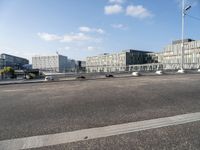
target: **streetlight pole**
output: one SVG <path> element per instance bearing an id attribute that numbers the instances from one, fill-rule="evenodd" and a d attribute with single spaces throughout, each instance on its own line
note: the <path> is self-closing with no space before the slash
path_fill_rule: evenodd
<path id="1" fill-rule="evenodd" d="M 186 12 L 192 7 L 190 5 L 186 7 L 185 6 L 185 0 L 182 0 L 182 35 L 181 40 L 182 38 L 181 47 L 181 69 L 177 72 L 182 73 L 186 72 L 184 70 L 184 34 L 185 20 Z"/>
<path id="2" fill-rule="evenodd" d="M 181 51 L 181 71 L 182 69 L 184 73 L 184 30 L 185 16 L 185 0 L 182 0 L 182 36 Z"/>

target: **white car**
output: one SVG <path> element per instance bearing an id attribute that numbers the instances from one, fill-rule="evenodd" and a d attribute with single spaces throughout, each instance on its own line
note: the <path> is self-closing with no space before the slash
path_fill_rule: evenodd
<path id="1" fill-rule="evenodd" d="M 45 79 L 45 81 L 58 81 L 58 78 L 55 76 L 46 76 Z"/>

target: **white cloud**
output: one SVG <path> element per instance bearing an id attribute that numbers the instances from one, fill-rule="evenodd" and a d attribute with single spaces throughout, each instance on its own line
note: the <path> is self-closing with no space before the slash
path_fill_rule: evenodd
<path id="1" fill-rule="evenodd" d="M 46 41 L 57 41 L 70 43 L 73 42 L 88 41 L 94 41 L 97 39 L 95 38 L 91 37 L 83 33 L 74 33 L 68 34 L 61 36 L 55 35 L 57 34 L 41 33 L 36 34 L 42 39 Z"/>
<path id="2" fill-rule="evenodd" d="M 95 50 L 95 47 L 91 46 L 89 46 L 88 45 L 87 50 L 91 51 Z"/>
<path id="3" fill-rule="evenodd" d="M 92 39 L 90 36 L 86 35 L 83 33 L 70 33 L 72 34 L 64 35 L 62 40 L 60 41 L 63 42 L 69 42 L 67 43 L 74 42 L 83 41 L 87 41 Z"/>
<path id="4" fill-rule="evenodd" d="M 99 47 L 89 46 L 87 48 L 88 51 L 97 51 L 101 49 Z"/>
<path id="5" fill-rule="evenodd" d="M 86 27 L 82 26 L 84 27 L 79 27 L 79 30 L 82 32 L 91 32 L 91 28 L 87 27 Z"/>
<path id="6" fill-rule="evenodd" d="M 54 34 L 51 34 L 43 32 L 44 33 L 38 33 L 37 35 L 42 39 L 46 41 L 53 41 L 60 40 L 63 38 L 59 36 Z"/>
<path id="7" fill-rule="evenodd" d="M 126 15 L 131 16 L 137 18 L 143 19 L 144 18 L 151 17 L 154 15 L 152 13 L 141 5 L 135 5 L 137 6 L 131 5 L 129 5 L 126 10 Z"/>
<path id="8" fill-rule="evenodd" d="M 116 5 L 112 5 L 106 6 L 104 8 L 104 13 L 108 15 L 114 14 L 118 14 L 123 12 L 123 9 L 121 5 L 115 4 Z"/>
<path id="9" fill-rule="evenodd" d="M 96 31 L 97 33 L 104 34 L 105 32 L 103 29 L 99 28 L 100 29 L 96 29 Z"/>
<path id="10" fill-rule="evenodd" d="M 125 0 L 109 0 L 110 3 L 117 3 L 121 4 L 125 2 Z"/>
<path id="11" fill-rule="evenodd" d="M 58 49 L 59 52 L 64 52 L 69 51 L 67 52 L 72 51 L 88 51 L 92 52 L 93 51 L 97 51 L 101 50 L 101 47 L 96 46 L 92 46 L 80 45 L 73 45 L 70 47 L 68 46 L 61 48 Z"/>
<path id="12" fill-rule="evenodd" d="M 79 31 L 84 32 L 95 32 L 100 34 L 104 34 L 105 32 L 103 29 L 99 28 L 91 28 L 83 26 L 81 27 L 79 27 Z"/>
<path id="13" fill-rule="evenodd" d="M 128 27 L 122 24 L 111 24 L 111 28 L 112 27 L 116 29 L 119 29 L 126 30 L 127 28 Z"/>

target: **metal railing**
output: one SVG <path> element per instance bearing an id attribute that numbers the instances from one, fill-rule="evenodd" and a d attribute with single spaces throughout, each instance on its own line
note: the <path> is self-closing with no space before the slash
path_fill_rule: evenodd
<path id="1" fill-rule="evenodd" d="M 164 70 L 177 70 L 181 68 L 181 64 L 179 63 L 155 63 L 153 64 L 149 64 L 133 65 L 129 65 L 129 71 L 149 71 Z M 190 70 L 194 69 L 198 69 L 200 68 L 200 64 L 198 63 L 184 63 L 183 66 L 184 69 L 188 69 Z"/>
<path id="2" fill-rule="evenodd" d="M 166 70 L 177 70 L 181 68 L 181 64 L 179 63 L 153 63 L 149 64 L 139 64 L 135 65 L 119 66 L 103 65 L 105 66 L 86 66 L 86 68 L 82 69 L 84 68 L 79 69 L 77 68 L 69 70 L 64 70 L 61 72 L 59 73 L 72 74 L 77 74 L 86 73 L 90 74 L 95 73 L 110 73 L 108 72 L 115 73 L 125 72 L 142 71 L 149 71 Z M 184 63 L 183 68 L 184 66 L 184 69 L 192 70 L 193 69 L 199 69 L 200 67 L 200 63 Z M 39 71 L 49 73 L 52 73 L 50 72 L 58 73 L 60 72 L 54 71 L 58 69 L 56 68 L 46 68 Z"/>

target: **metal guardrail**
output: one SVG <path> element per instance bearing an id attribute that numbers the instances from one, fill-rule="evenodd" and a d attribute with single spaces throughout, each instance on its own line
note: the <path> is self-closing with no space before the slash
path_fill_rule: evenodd
<path id="1" fill-rule="evenodd" d="M 46 72 L 47 74 L 56 73 L 59 75 L 63 75 L 64 74 L 67 76 L 81 74 L 90 74 L 97 73 L 95 74 L 102 73 L 115 73 L 139 71 L 149 71 L 166 70 L 177 70 L 181 68 L 181 64 L 179 63 L 152 63 L 150 64 L 139 64 L 135 65 L 119 66 L 103 65 L 105 66 L 86 66 L 86 70 L 77 70 L 79 69 L 68 71 L 64 71 L 61 73 L 56 72 L 48 69 L 45 71 L 46 70 L 41 70 L 41 72 Z M 199 69 L 200 67 L 200 63 L 185 63 L 184 65 L 184 69 Z"/>
<path id="2" fill-rule="evenodd" d="M 179 63 L 154 63 L 155 64 L 150 64 L 134 65 L 129 65 L 129 71 L 149 71 L 164 70 L 177 70 L 181 68 L 181 64 Z M 184 69 L 188 69 L 190 70 L 194 69 L 198 69 L 200 68 L 200 64 L 196 63 L 186 63 L 183 65 Z"/>

